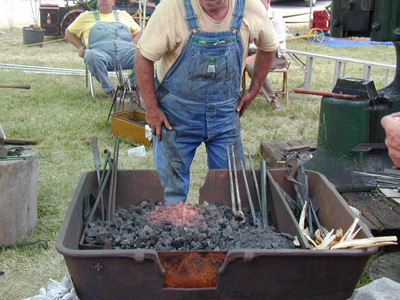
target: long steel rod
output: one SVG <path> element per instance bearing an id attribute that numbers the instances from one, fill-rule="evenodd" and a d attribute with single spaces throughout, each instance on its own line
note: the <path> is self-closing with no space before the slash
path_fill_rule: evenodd
<path id="1" fill-rule="evenodd" d="M 234 150 L 234 146 L 232 144 L 232 157 L 234 173 L 235 184 L 236 186 L 236 191 L 239 213 L 243 213 L 242 208 L 240 195 L 239 188 L 238 177 L 237 173 L 236 162 Z"/>
<path id="2" fill-rule="evenodd" d="M 295 93 L 299 93 L 315 95 L 331 97 L 340 98 L 357 100 L 361 97 L 358 95 L 344 94 L 336 93 L 321 91 L 311 90 L 299 88 L 295 88 L 294 91 Z"/>
<path id="3" fill-rule="evenodd" d="M 260 191 L 257 178 L 255 171 L 255 170 L 252 158 L 251 157 L 250 151 L 249 150 L 247 151 L 251 166 L 251 169 L 253 177 L 254 183 L 256 190 L 257 197 L 259 205 L 259 208 L 261 212 L 261 198 Z"/>
<path id="4" fill-rule="evenodd" d="M 112 193 L 112 209 L 111 214 L 112 216 L 115 212 L 116 195 L 117 185 L 118 166 L 119 154 L 119 149 L 120 141 L 118 138 L 115 142 L 114 155 L 114 177 Z"/>
<path id="5" fill-rule="evenodd" d="M 236 216 L 237 211 L 236 210 L 235 197 L 233 180 L 232 171 L 231 161 L 229 148 L 227 145 L 226 150 L 227 148 L 228 165 L 229 179 L 230 185 L 230 189 L 231 201 L 232 211 L 235 216 Z"/>
<path id="6" fill-rule="evenodd" d="M 250 191 L 248 183 L 244 166 L 243 161 L 241 161 L 242 174 L 243 174 L 244 181 L 247 197 L 249 204 L 254 225 L 257 225 L 258 228 L 260 228 L 260 225 L 258 221 L 256 216 L 254 207 Z"/>
<path id="7" fill-rule="evenodd" d="M 263 228 L 265 229 L 268 225 L 269 224 L 268 220 L 267 195 L 266 175 L 266 161 L 262 160 L 260 165 L 261 183 L 261 201 L 262 205 L 261 208 L 263 224 Z"/>

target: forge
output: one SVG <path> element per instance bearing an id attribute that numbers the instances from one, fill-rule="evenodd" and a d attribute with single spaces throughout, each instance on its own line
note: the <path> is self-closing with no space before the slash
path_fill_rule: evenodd
<path id="1" fill-rule="evenodd" d="M 97 248 L 84 247 L 81 242 L 81 236 L 85 229 L 85 220 L 87 205 L 84 200 L 93 198 L 97 195 L 98 187 L 95 171 L 90 171 L 82 175 L 72 199 L 61 228 L 56 247 L 64 257 L 77 294 L 81 300 L 94 299 L 273 299 L 346 299 L 351 296 L 370 256 L 376 252 L 377 248 L 350 250 L 311 250 L 278 186 L 282 186 L 290 196 L 295 197 L 295 191 L 292 184 L 286 178 L 286 169 L 267 169 L 266 190 L 269 214 L 278 231 L 297 237 L 300 246 L 294 249 L 251 249 L 235 248 L 227 250 L 161 251 L 140 248 L 126 249 L 114 249 L 108 246 Z M 306 171 L 309 181 L 309 194 L 315 199 L 318 206 L 318 217 L 322 226 L 328 230 L 341 228 L 346 231 L 354 221 L 355 214 L 329 181 L 322 174 L 312 171 Z M 163 191 L 156 170 L 119 170 L 116 191 L 116 206 L 128 210 L 131 205 L 139 205 L 143 199 L 154 200 L 163 199 Z M 230 194 L 228 170 L 213 170 L 208 172 L 204 185 L 200 188 L 199 204 L 230 205 Z M 361 222 L 361 231 L 357 234 L 357 238 L 368 238 L 372 236 L 367 226 Z M 254 182 L 249 182 L 252 198 L 256 199 Z M 240 194 L 245 195 L 244 182 L 239 182 Z M 106 206 L 109 190 L 106 186 L 104 197 Z M 249 213 L 249 208 L 244 200 L 243 210 Z M 260 186 L 260 171 L 256 170 L 257 180 Z M 250 170 L 246 170 L 247 176 L 251 178 Z M 255 200 L 255 210 L 260 210 Z M 100 216 L 100 210 L 95 215 Z"/>
<path id="2" fill-rule="evenodd" d="M 391 168 L 393 164 L 388 155 L 385 143 L 385 133 L 379 122 L 386 115 L 400 111 L 400 2 L 395 0 L 376 1 L 370 0 L 333 0 L 332 4 L 331 23 L 331 37 L 369 37 L 374 41 L 392 41 L 396 52 L 396 69 L 393 83 L 377 91 L 372 80 L 346 77 L 338 80 L 332 92 L 342 94 L 358 95 L 358 99 L 345 99 L 333 97 L 322 97 L 321 102 L 317 150 L 314 157 L 305 163 L 305 168 L 322 173 L 333 183 L 340 192 L 367 192 L 375 189 L 375 185 L 370 182 L 370 178 L 357 175 L 352 171 L 363 172 L 376 172 Z"/>

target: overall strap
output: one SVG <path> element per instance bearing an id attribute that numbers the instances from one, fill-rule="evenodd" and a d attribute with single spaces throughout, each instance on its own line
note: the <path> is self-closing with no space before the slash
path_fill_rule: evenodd
<path id="1" fill-rule="evenodd" d="M 236 0 L 236 3 L 234 11 L 231 25 L 231 29 L 241 30 L 240 29 L 241 25 L 243 17 L 244 17 L 244 10 L 245 0 Z"/>
<path id="2" fill-rule="evenodd" d="M 184 0 L 185 9 L 186 13 L 186 19 L 188 26 L 189 30 L 200 27 L 198 25 L 197 16 L 194 12 L 194 11 L 191 5 L 190 0 Z"/>
<path id="3" fill-rule="evenodd" d="M 100 21 L 100 17 L 99 16 L 98 11 L 93 11 L 94 16 L 96 20 L 96 21 Z M 115 20 L 119 22 L 120 21 L 119 18 L 118 12 L 115 10 L 113 10 L 114 15 L 115 19 Z"/>
<path id="4" fill-rule="evenodd" d="M 99 16 L 98 11 L 93 11 L 94 16 L 96 21 L 100 21 L 100 17 Z"/>
<path id="5" fill-rule="evenodd" d="M 115 19 L 115 20 L 119 22 L 120 21 L 119 18 L 118 12 L 115 10 L 113 10 L 114 15 Z"/>

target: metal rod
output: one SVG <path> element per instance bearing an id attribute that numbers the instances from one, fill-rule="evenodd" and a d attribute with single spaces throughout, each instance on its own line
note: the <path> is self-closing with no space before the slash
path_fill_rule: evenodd
<path id="1" fill-rule="evenodd" d="M 115 169 L 114 166 L 114 159 L 112 158 L 111 157 L 109 165 L 109 169 L 111 169 L 111 172 L 108 197 L 108 203 L 107 220 L 110 221 L 111 221 L 112 215 L 112 199 L 114 176 Z"/>
<path id="2" fill-rule="evenodd" d="M 255 170 L 252 158 L 249 150 L 247 150 L 248 156 L 250 161 L 252 174 L 253 176 L 254 183 L 256 190 L 257 197 L 259 205 L 259 208 L 261 212 L 261 198 L 260 191 L 257 178 L 255 171 Z"/>
<path id="3" fill-rule="evenodd" d="M 29 85 L 0 85 L 0 88 L 16 88 L 25 89 L 29 89 L 32 87 Z"/>
<path id="4" fill-rule="evenodd" d="M 249 204 L 253 221 L 253 224 L 258 226 L 256 227 L 260 228 L 261 227 L 256 216 L 252 199 L 248 183 L 244 166 L 243 161 L 241 161 L 242 175 L 243 173 L 244 182 L 246 190 L 247 197 Z"/>
<path id="5" fill-rule="evenodd" d="M 352 173 L 365 176 L 375 177 L 389 179 L 395 179 L 395 180 L 399 177 L 395 175 L 394 176 L 388 175 L 383 175 L 375 173 L 371 173 L 355 171 L 352 171 Z"/>
<path id="6" fill-rule="evenodd" d="M 18 243 L 12 244 L 0 245 L 0 249 L 9 248 L 24 246 L 37 244 L 41 242 L 45 243 L 44 244 L 45 249 L 48 249 L 48 244 L 47 240 L 43 239 L 39 239 L 35 241 L 34 241 Z"/>
<path id="7" fill-rule="evenodd" d="M 116 142 L 115 140 L 114 155 L 114 169 L 115 167 L 114 173 L 114 177 L 112 193 L 112 201 L 111 214 L 112 216 L 115 212 L 116 195 L 117 185 L 118 166 L 119 154 L 119 150 L 120 140 L 117 138 Z"/>
<path id="8" fill-rule="evenodd" d="M 311 208 L 311 211 L 317 226 L 320 231 L 322 239 L 323 238 L 325 237 L 325 232 L 323 231 L 318 218 L 311 199 L 310 199 L 309 203 Z"/>
<path id="9" fill-rule="evenodd" d="M 236 162 L 234 150 L 234 146 L 232 144 L 232 157 L 234 173 L 234 177 L 236 186 L 236 191 L 238 206 L 239 210 L 238 211 L 239 213 L 243 213 L 242 208 L 240 195 L 239 190 L 238 176 L 237 173 Z"/>
<path id="10" fill-rule="evenodd" d="M 323 96 L 340 98 L 357 100 L 358 99 L 361 97 L 358 95 L 344 94 L 327 92 L 323 91 L 318 91 L 305 89 L 299 88 L 295 88 L 294 91 L 296 93 L 309 94 Z"/>
<path id="11" fill-rule="evenodd" d="M 261 204 L 262 204 L 261 208 L 263 224 L 264 229 L 268 226 L 269 222 L 268 221 L 268 217 L 267 198 L 266 175 L 266 161 L 262 160 L 260 165 L 261 181 Z"/>
<path id="12" fill-rule="evenodd" d="M 4 137 L 2 138 L 6 139 L 6 136 L 0 123 L 0 137 Z"/>
<path id="13" fill-rule="evenodd" d="M 230 160 L 231 160 L 230 154 L 229 151 L 229 147 L 227 147 L 228 164 L 230 183 L 231 200 L 232 204 L 232 211 L 233 215 L 237 218 L 243 218 L 243 213 L 240 212 L 236 210 L 236 206 L 235 195 L 233 178 L 232 173 L 232 168 Z"/>
<path id="14" fill-rule="evenodd" d="M 110 167 L 107 171 L 101 186 L 98 193 L 94 204 L 89 216 L 88 220 L 84 229 L 80 240 L 80 244 L 82 244 L 84 240 L 85 231 L 88 227 L 89 224 L 92 220 L 99 203 L 100 199 L 102 195 L 107 181 L 109 177 L 111 172 L 111 168 Z"/>
<path id="15" fill-rule="evenodd" d="M 99 152 L 98 149 L 98 143 L 97 145 L 98 138 L 96 137 L 92 137 L 91 142 L 92 149 L 94 160 L 94 164 L 96 171 L 98 186 L 99 188 L 101 184 L 100 169 L 101 165 Z M 100 200 L 101 202 L 101 211 L 102 221 L 105 221 L 104 201 L 104 199 L 102 195 Z"/>
<path id="16" fill-rule="evenodd" d="M 236 206 L 235 196 L 233 178 L 232 174 L 232 170 L 230 154 L 229 148 L 228 146 L 226 147 L 227 151 L 228 163 L 228 168 L 230 184 L 230 190 L 231 200 L 232 212 L 235 217 L 237 217 L 240 215 L 237 213 Z"/>

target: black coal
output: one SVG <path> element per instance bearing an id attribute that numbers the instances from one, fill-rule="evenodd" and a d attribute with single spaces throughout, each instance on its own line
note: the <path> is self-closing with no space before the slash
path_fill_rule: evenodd
<path id="1" fill-rule="evenodd" d="M 159 202 L 143 200 L 138 206 L 132 205 L 127 209 L 118 208 L 110 221 L 102 221 L 98 219 L 90 223 L 85 233 L 85 240 L 84 245 L 116 249 L 154 249 L 158 251 L 169 251 L 173 250 L 182 251 L 245 249 L 293 249 L 297 247 L 293 244 L 294 236 L 276 231 L 274 227 L 269 225 L 267 229 L 259 229 L 253 224 L 251 215 L 245 213 L 246 219 L 245 223 L 233 216 L 231 208 L 214 204 L 205 203 L 201 205 L 166 206 Z M 184 206 L 186 211 L 181 213 Z"/>

